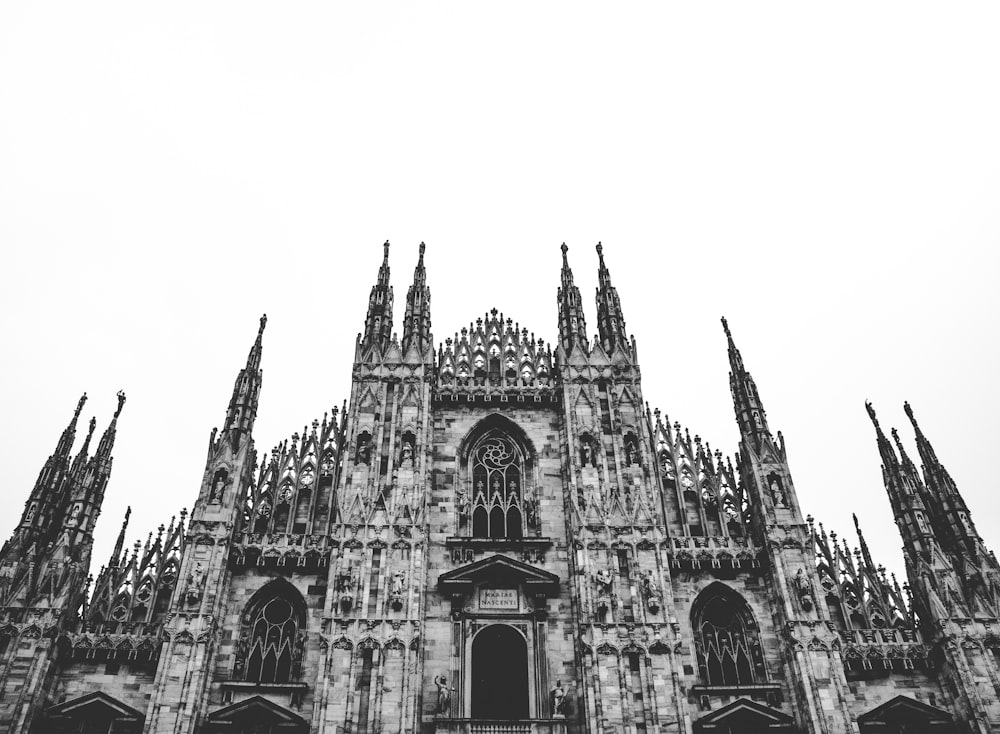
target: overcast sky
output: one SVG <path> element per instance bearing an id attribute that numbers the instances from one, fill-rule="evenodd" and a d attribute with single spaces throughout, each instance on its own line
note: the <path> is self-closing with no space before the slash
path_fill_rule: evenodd
<path id="1" fill-rule="evenodd" d="M 234 380 L 265 311 L 264 381 L 255 438 L 262 453 L 348 397 L 353 350 L 386 238 L 390 241 L 398 329 L 420 240 L 425 240 L 435 339 L 439 342 L 494 306 L 550 342 L 556 339 L 560 244 L 566 241 L 592 333 L 599 239 L 638 344 L 645 400 L 728 454 L 738 446 L 720 316 L 725 314 L 762 394 L 772 430 L 783 430 L 801 505 L 829 527 L 849 534 L 856 510 L 880 561 L 899 570 L 901 560 L 864 399 L 913 446 L 901 403 L 907 398 L 960 487 L 988 544 L 1000 550 L 993 454 L 1000 439 L 1000 356 L 996 336 L 1000 266 L 1000 6 L 995 3 L 475 3 L 7 2 L 0 4 L 0 333 L 5 357 L 0 390 L 0 457 L 7 468 L 0 533 L 10 533 L 40 468 L 84 390 L 103 431 L 121 388 L 128 394 L 97 539 L 95 567 L 106 561 L 126 505 L 133 505 L 130 540 L 153 530 L 197 495 L 210 429 L 222 422 Z"/>

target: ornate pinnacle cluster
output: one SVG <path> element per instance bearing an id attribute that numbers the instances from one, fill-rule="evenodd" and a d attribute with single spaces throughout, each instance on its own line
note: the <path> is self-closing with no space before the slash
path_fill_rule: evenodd
<path id="1" fill-rule="evenodd" d="M 560 344 L 567 354 L 571 352 L 575 346 L 580 346 L 585 352 L 589 352 L 587 337 L 587 332 L 580 291 L 574 284 L 573 274 L 568 262 L 568 247 L 564 242 L 561 246 L 563 261 L 561 275 L 561 285 L 557 293 L 557 301 L 559 305 L 559 332 Z"/>
<path id="2" fill-rule="evenodd" d="M 404 321 L 402 349 L 405 354 L 412 346 L 423 356 L 432 345 L 433 341 L 431 333 L 430 298 L 430 290 L 426 284 L 426 271 L 424 265 L 424 256 L 426 245 L 421 241 L 419 248 L 419 258 L 414 273 L 414 280 L 407 293 L 406 311 Z"/>
<path id="3" fill-rule="evenodd" d="M 611 281 L 609 272 L 604 260 L 602 243 L 598 243 L 596 249 L 599 256 L 599 285 L 596 294 L 599 336 L 603 347 L 609 355 L 616 349 L 622 349 L 631 353 L 631 345 L 627 335 L 624 317 L 619 296 Z"/>
<path id="4" fill-rule="evenodd" d="M 766 415 L 755 383 L 750 373 L 746 370 L 740 353 L 734 342 L 727 320 L 723 316 L 721 320 L 727 340 L 730 365 L 730 383 L 736 416 L 742 436 L 749 441 L 755 450 L 759 450 L 764 442 L 772 439 L 767 424 Z"/>
<path id="5" fill-rule="evenodd" d="M 258 407 L 259 394 L 262 381 L 262 371 L 260 367 L 262 355 L 262 339 L 267 320 L 266 315 L 262 315 L 256 339 L 248 355 L 245 367 L 238 373 L 229 405 L 223 429 L 224 435 L 228 435 L 233 441 L 238 441 L 240 436 L 247 436 L 251 434 Z"/>
<path id="6" fill-rule="evenodd" d="M 392 325 L 393 291 L 390 284 L 389 251 L 389 243 L 387 240 L 384 244 L 384 257 L 378 273 L 376 284 L 371 289 L 364 331 L 361 337 L 361 351 L 366 354 L 372 347 L 377 347 L 382 353 L 388 348 L 392 335 Z"/>

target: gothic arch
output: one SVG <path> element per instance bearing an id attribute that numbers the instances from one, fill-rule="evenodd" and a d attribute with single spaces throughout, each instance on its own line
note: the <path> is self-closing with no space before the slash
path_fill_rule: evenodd
<path id="1" fill-rule="evenodd" d="M 472 537 L 500 539 L 518 539 L 524 536 L 528 527 L 537 527 L 534 467 L 536 455 L 532 444 L 522 429 L 507 418 L 498 414 L 493 414 L 478 422 L 461 441 L 458 452 L 460 492 L 468 497 Z"/>
<path id="2" fill-rule="evenodd" d="M 523 429 L 516 423 L 507 417 L 499 413 L 492 413 L 479 421 L 468 431 L 459 444 L 457 453 L 463 463 L 467 460 L 471 447 L 490 431 L 496 430 L 505 434 L 517 442 L 530 460 L 534 462 L 537 452 L 532 442 Z"/>
<path id="3" fill-rule="evenodd" d="M 530 717 L 529 685 L 529 643 L 523 632 L 512 625 L 497 623 L 486 625 L 478 631 L 471 641 L 471 716 L 477 719 L 526 719 Z"/>
<path id="4" fill-rule="evenodd" d="M 699 668 L 703 684 L 710 686 L 741 687 L 766 682 L 766 674 L 763 658 L 759 630 L 749 605 L 737 591 L 720 582 L 713 582 L 699 593 L 692 606 L 691 619 Z"/>
<path id="5" fill-rule="evenodd" d="M 234 669 L 234 677 L 258 683 L 288 683 L 298 677 L 302 656 L 306 619 L 306 604 L 300 592 L 284 578 L 276 578 L 266 584 L 254 594 L 247 603 L 241 616 L 240 638 Z"/>

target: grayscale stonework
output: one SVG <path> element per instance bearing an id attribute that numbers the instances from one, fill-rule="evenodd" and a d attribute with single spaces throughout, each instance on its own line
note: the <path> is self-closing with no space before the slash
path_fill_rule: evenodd
<path id="1" fill-rule="evenodd" d="M 433 343 L 423 247 L 406 300 L 402 340 L 394 336 L 387 245 L 356 348 L 350 401 L 261 455 L 251 437 L 259 399 L 264 321 L 233 390 L 223 426 L 209 439 L 204 476 L 190 515 L 182 513 L 130 549 L 125 547 L 127 514 L 111 559 L 88 581 L 93 533 L 111 470 L 111 452 L 124 397 L 92 456 L 93 421 L 81 450 L 72 454 L 82 399 L 30 494 L 21 520 L 0 555 L 0 732 L 432 734 L 675 734 L 691 732 L 988 732 L 1000 730 L 1000 568 L 977 534 L 969 510 L 910 410 L 922 471 L 908 457 L 894 430 L 887 439 L 870 405 L 886 488 L 902 536 L 908 580 L 901 585 L 874 562 L 858 527 L 856 550 L 807 516 L 789 470 L 783 436 L 771 433 L 760 396 L 725 323 L 733 399 L 742 442 L 730 459 L 644 404 L 636 342 L 627 335 L 620 301 L 599 247 L 598 336 L 591 342 L 564 244 L 554 347 L 494 310 L 438 345 Z"/>

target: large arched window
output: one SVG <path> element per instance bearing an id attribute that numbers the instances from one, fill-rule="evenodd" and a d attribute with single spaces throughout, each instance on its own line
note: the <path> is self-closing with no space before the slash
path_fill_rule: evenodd
<path id="1" fill-rule="evenodd" d="M 524 457 L 519 447 L 507 436 L 497 431 L 491 431 L 475 444 L 469 456 L 471 484 L 470 493 L 472 500 L 472 537 L 520 539 L 524 533 L 524 486 L 525 482 Z"/>
<path id="2" fill-rule="evenodd" d="M 281 578 L 268 584 L 256 593 L 247 605 L 242 616 L 241 638 L 234 673 L 237 678 L 257 683 L 288 683 L 299 676 L 304 636 L 305 606 L 301 596 L 293 586 Z"/>
<path id="3" fill-rule="evenodd" d="M 694 629 L 698 662 L 703 683 L 712 686 L 743 686 L 766 682 L 766 678 L 759 633 L 751 611 L 743 598 L 736 592 L 720 583 L 714 583 L 703 591 L 696 600 L 692 610 L 692 622 Z"/>

